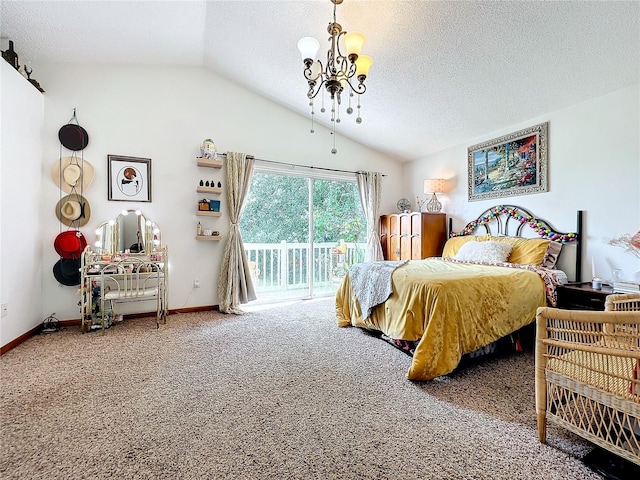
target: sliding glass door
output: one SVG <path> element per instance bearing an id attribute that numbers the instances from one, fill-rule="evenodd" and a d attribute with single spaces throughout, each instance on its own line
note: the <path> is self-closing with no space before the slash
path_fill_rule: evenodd
<path id="1" fill-rule="evenodd" d="M 259 301 L 272 301 L 334 294 L 337 286 L 351 264 L 362 260 L 364 253 L 366 221 L 361 208 L 355 181 L 260 171 L 255 171 L 240 226 L 254 283 Z"/>

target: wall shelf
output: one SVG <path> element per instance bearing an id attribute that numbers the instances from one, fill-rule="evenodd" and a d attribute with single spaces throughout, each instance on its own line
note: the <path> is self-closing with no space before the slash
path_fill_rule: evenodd
<path id="1" fill-rule="evenodd" d="M 223 166 L 223 159 L 216 159 L 200 157 L 196 157 L 198 167 L 203 167 L 219 169 Z M 223 190 L 222 187 L 216 187 L 212 181 L 211 186 L 197 185 L 196 190 L 199 194 L 216 195 L 221 194 Z M 201 210 L 197 209 L 196 212 L 196 216 L 201 217 L 222 217 L 222 211 Z M 221 235 L 196 235 L 195 238 L 198 241 L 221 241 Z M 211 204 L 206 207 L 209 208 L 213 205 L 219 208 L 221 202 L 218 200 L 211 200 Z"/>
<path id="2" fill-rule="evenodd" d="M 207 193 L 218 194 L 222 193 L 222 188 L 214 187 L 198 186 L 197 188 L 197 192 L 202 193 Z"/>
<path id="3" fill-rule="evenodd" d="M 209 211 L 197 211 L 196 214 L 198 216 L 204 216 L 217 217 L 221 217 L 223 213 L 219 212 Z"/>
<path id="4" fill-rule="evenodd" d="M 224 165 L 223 164 L 222 160 L 204 158 L 202 157 L 197 157 L 197 165 L 199 166 L 213 168 L 220 168 Z"/>
<path id="5" fill-rule="evenodd" d="M 217 241 L 221 240 L 221 236 L 219 235 L 196 235 L 196 240 L 201 241 Z"/>

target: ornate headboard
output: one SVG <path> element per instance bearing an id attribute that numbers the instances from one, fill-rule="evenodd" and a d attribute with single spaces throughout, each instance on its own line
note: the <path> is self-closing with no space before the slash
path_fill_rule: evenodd
<path id="1" fill-rule="evenodd" d="M 582 233 L 582 210 L 577 210 L 577 222 L 576 231 L 564 233 L 556 230 L 549 222 L 534 215 L 525 209 L 512 205 L 497 205 L 484 211 L 474 220 L 470 222 L 459 232 L 454 232 L 452 218 L 449 217 L 449 237 L 472 235 L 476 233 L 477 229 L 484 228 L 485 233 L 497 236 L 523 236 L 523 229 L 527 227 L 534 231 L 539 237 L 561 243 L 576 243 L 575 277 L 578 282 L 581 278 L 582 260 L 582 247 L 581 243 Z"/>

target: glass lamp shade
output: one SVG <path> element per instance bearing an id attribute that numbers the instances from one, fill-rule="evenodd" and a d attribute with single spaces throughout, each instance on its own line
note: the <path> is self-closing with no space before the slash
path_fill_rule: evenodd
<path id="1" fill-rule="evenodd" d="M 363 75 L 366 77 L 368 75 L 370 67 L 373 65 L 373 60 L 370 56 L 364 55 L 360 55 L 356 61 L 356 77 Z"/>
<path id="2" fill-rule="evenodd" d="M 365 40 L 365 36 L 360 32 L 355 31 L 351 31 L 346 33 L 344 37 L 344 41 L 347 53 L 347 57 L 348 55 L 355 54 L 359 56 L 361 52 L 362 46 Z"/>
<path id="3" fill-rule="evenodd" d="M 320 45 L 316 39 L 312 37 L 305 37 L 298 40 L 297 46 L 301 54 L 303 61 L 307 59 L 316 60 L 317 55 Z"/>
<path id="4" fill-rule="evenodd" d="M 444 179 L 428 179 L 424 181 L 424 188 L 423 190 L 425 194 L 434 193 L 444 193 L 446 189 L 446 183 Z"/>

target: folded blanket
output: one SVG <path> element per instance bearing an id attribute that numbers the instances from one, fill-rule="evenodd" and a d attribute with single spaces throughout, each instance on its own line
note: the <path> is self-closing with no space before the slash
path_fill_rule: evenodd
<path id="1" fill-rule="evenodd" d="M 405 264 L 408 260 L 401 261 L 389 261 L 367 262 L 356 264 L 351 266 L 348 273 L 350 282 L 361 309 L 363 319 L 368 318 L 371 314 L 373 308 L 387 300 L 392 292 L 392 287 L 391 276 L 395 269 Z"/>

